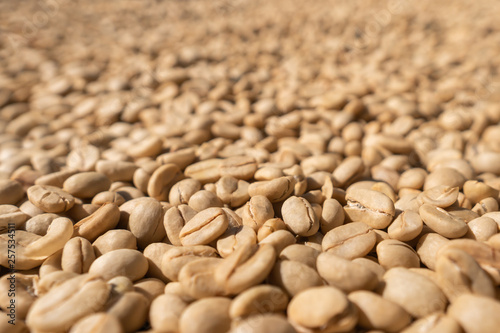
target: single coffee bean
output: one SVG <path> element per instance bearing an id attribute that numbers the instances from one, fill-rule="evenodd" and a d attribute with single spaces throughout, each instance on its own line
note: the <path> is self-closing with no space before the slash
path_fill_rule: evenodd
<path id="1" fill-rule="evenodd" d="M 418 255 L 412 247 L 405 243 L 394 239 L 387 239 L 380 242 L 376 247 L 376 249 L 378 260 L 381 266 L 387 270 L 394 267 L 404 267 L 409 268 L 413 267 L 417 268 L 420 267 L 420 260 Z"/>
<path id="2" fill-rule="evenodd" d="M 164 252 L 159 259 L 161 262 L 161 271 L 170 281 L 178 281 L 178 275 L 183 266 L 190 262 L 198 259 L 201 257 L 218 257 L 216 251 L 213 247 L 201 245 L 195 246 L 179 246 L 171 247 Z"/>
<path id="3" fill-rule="evenodd" d="M 387 230 L 390 238 L 399 240 L 400 241 L 409 241 L 415 239 L 421 232 L 423 228 L 423 223 L 418 213 L 411 210 L 406 210 L 397 217 L 389 226 Z"/>
<path id="4" fill-rule="evenodd" d="M 446 308 L 447 303 L 447 299 L 439 287 L 431 280 L 422 275 L 401 267 L 396 267 L 387 271 L 384 276 L 385 285 L 381 293 L 382 297 L 396 303 L 406 310 L 410 314 L 416 318 L 420 318 L 432 313 L 442 311 Z"/>
<path id="5" fill-rule="evenodd" d="M 330 332 L 339 332 L 352 330 L 355 326 L 358 319 L 358 315 L 354 306 L 347 298 L 343 292 L 336 288 L 329 286 L 322 286 L 306 289 L 291 299 L 287 309 L 288 319 L 297 331 L 307 331 L 316 329 L 321 327 Z"/>
<path id="6" fill-rule="evenodd" d="M 231 323 L 231 319 L 229 316 L 229 308 L 231 303 L 231 299 L 220 297 L 209 297 L 197 301 L 191 304 L 182 312 L 179 323 L 180 332 L 187 333 L 224 333 L 230 330 Z M 205 318 L 202 320 L 199 318 Z"/>
<path id="7" fill-rule="evenodd" d="M 104 313 L 96 313 L 87 316 L 81 319 L 73 325 L 69 332 L 72 333 L 89 333 L 93 332 L 98 333 L 124 333 L 123 329 L 120 323 L 116 317 L 112 315 Z"/>
<path id="8" fill-rule="evenodd" d="M 94 197 L 97 193 L 101 192 L 106 191 L 110 188 L 111 184 L 111 180 L 103 174 L 101 173 L 91 171 L 89 172 L 83 172 L 75 174 L 71 176 L 65 180 L 63 186 L 63 190 L 73 196 L 84 199 L 85 198 L 90 198 Z"/>
<path id="9" fill-rule="evenodd" d="M 192 261 L 183 266 L 179 273 L 178 278 L 184 292 L 191 297 L 195 299 L 199 299 L 207 297 L 220 296 L 224 295 L 224 289 L 222 285 L 219 285 L 215 279 L 214 273 L 216 269 L 223 260 L 219 258 L 210 258 L 201 258 Z"/>
<path id="10" fill-rule="evenodd" d="M 476 333 L 483 332 L 496 332 L 500 326 L 500 319 L 498 315 L 500 308 L 500 302 L 491 298 L 483 296 L 471 294 L 463 294 L 456 299 L 450 306 L 447 311 L 448 315 L 455 319 L 466 332 Z"/>
<path id="11" fill-rule="evenodd" d="M 428 226 L 433 230 L 443 236 L 449 238 L 458 238 L 466 234 L 468 229 L 466 224 L 463 219 L 455 216 L 446 211 L 441 208 L 427 204 L 423 204 L 419 209 L 419 213 L 424 223 Z"/>
<path id="12" fill-rule="evenodd" d="M 137 240 L 133 234 L 130 231 L 121 229 L 113 229 L 106 232 L 97 238 L 92 244 L 95 253 L 97 257 L 98 257 L 108 252 L 119 249 L 130 249 L 137 250 Z"/>
<path id="13" fill-rule="evenodd" d="M 322 286 L 323 282 L 321 278 L 314 269 L 298 261 L 284 260 L 278 260 L 275 264 L 273 270 L 272 270 L 268 279 L 271 284 L 278 286 L 291 296 L 293 296 L 304 290 L 317 286 Z"/>
<path id="14" fill-rule="evenodd" d="M 90 241 L 94 241 L 98 237 L 107 231 L 112 229 L 116 227 L 120 218 L 120 211 L 118 207 L 114 204 L 105 204 L 89 216 L 81 220 L 74 225 L 74 236 L 80 236 L 85 238 Z"/>
<path id="15" fill-rule="evenodd" d="M 246 290 L 234 298 L 231 304 L 229 311 L 230 317 L 233 319 L 259 314 L 272 313 L 274 312 L 279 313 L 285 310 L 288 304 L 289 298 L 283 290 L 275 286 L 267 285 L 259 285 Z"/>
<path id="16" fill-rule="evenodd" d="M 419 195 L 417 199 L 420 205 L 427 204 L 442 208 L 445 208 L 450 206 L 457 201 L 459 192 L 459 187 L 451 187 L 444 185 L 439 185 L 432 188 L 426 190 Z"/>
<path id="17" fill-rule="evenodd" d="M 21 200 L 24 196 L 25 192 L 23 188 L 22 184 L 17 181 L 8 179 L 0 179 L 0 205 L 8 204 L 10 205 L 14 205 Z"/>
<path id="18" fill-rule="evenodd" d="M 353 221 L 363 222 L 376 229 L 384 229 L 391 223 L 395 213 L 395 209 L 394 204 L 391 199 L 381 192 L 371 190 L 357 189 L 347 190 L 346 197 L 347 205 L 344 209 L 347 218 Z"/>
<path id="19" fill-rule="evenodd" d="M 323 252 L 318 257 L 316 265 L 319 275 L 330 285 L 340 289 L 347 293 L 357 290 L 373 290 L 377 285 L 379 281 L 376 274 L 373 271 L 366 267 L 353 261 L 348 260 L 331 253 Z"/>
<path id="20" fill-rule="evenodd" d="M 359 325 L 365 329 L 380 330 L 387 332 L 398 332 L 409 325 L 411 321 L 411 317 L 401 306 L 382 297 L 372 292 L 361 290 L 359 291 L 355 291 L 349 294 L 348 298 L 357 308 L 359 315 Z"/>
<path id="21" fill-rule="evenodd" d="M 89 273 L 101 276 L 103 279 L 108 280 L 118 276 L 123 276 L 128 277 L 131 281 L 135 281 L 143 277 L 146 273 L 148 269 L 148 261 L 141 252 L 129 249 L 118 249 L 105 254 L 96 259 L 91 265 L 89 269 Z"/>
<path id="22" fill-rule="evenodd" d="M 62 254 L 61 263 L 61 268 L 65 271 L 73 272 L 79 274 L 87 273 L 91 265 L 96 258 L 92 245 L 87 239 L 80 237 L 74 237 L 67 242 L 64 246 Z"/>
<path id="23" fill-rule="evenodd" d="M 216 207 L 212 208 L 208 208 L 200 212 L 187 222 L 181 230 L 179 236 L 179 238 L 183 246 L 204 245 L 209 243 L 215 240 L 225 232 L 228 226 L 228 220 L 227 216 L 221 208 Z"/>
<path id="24" fill-rule="evenodd" d="M 363 257 L 371 251 L 375 245 L 376 241 L 376 235 L 371 227 L 362 222 L 353 222 L 338 227 L 328 232 L 325 236 L 322 243 L 323 251 L 332 253 L 347 259 L 353 259 L 359 257 Z"/>
<path id="25" fill-rule="evenodd" d="M 55 332 L 62 331 L 66 331 L 80 319 L 94 312 L 100 311 L 108 298 L 110 291 L 109 286 L 101 279 L 84 274 L 71 279 L 52 289 L 46 294 L 38 299 L 32 306 L 28 314 L 26 322 L 31 328 L 43 331 L 50 331 Z M 68 309 L 74 309 L 69 312 Z"/>
<path id="26" fill-rule="evenodd" d="M 219 166 L 220 176 L 231 176 L 243 180 L 247 180 L 252 179 L 257 169 L 257 164 L 254 158 L 249 156 L 237 156 L 224 159 Z"/>
<path id="27" fill-rule="evenodd" d="M 411 325 L 407 326 L 401 333 L 418 333 L 423 331 L 431 333 L 445 332 L 454 333 L 459 333 L 463 332 L 463 331 L 458 322 L 450 316 L 443 313 L 434 313 L 414 321 Z"/>
<path id="28" fill-rule="evenodd" d="M 282 177 L 272 180 L 266 181 L 255 182 L 249 185 L 248 192 L 251 197 L 261 195 L 267 197 L 271 203 L 279 202 L 287 199 L 294 190 L 295 180 L 291 175 L 286 177 Z"/>
<path id="29" fill-rule="evenodd" d="M 489 276 L 469 254 L 461 250 L 450 248 L 439 252 L 436 264 L 436 271 L 439 285 L 450 301 L 453 302 L 455 298 L 464 293 L 472 293 L 495 298 L 495 292 L 494 286 Z"/>
<path id="30" fill-rule="evenodd" d="M 303 198 L 292 196 L 284 202 L 281 210 L 284 222 L 290 231 L 300 236 L 310 236 L 316 233 L 319 228 L 319 221 L 309 202 Z"/>
<path id="31" fill-rule="evenodd" d="M 268 276 L 272 269 L 276 258 L 276 252 L 272 246 L 268 244 L 262 244 L 260 245 L 250 245 L 242 246 L 225 259 L 215 270 L 215 279 L 220 285 L 224 286 L 226 294 L 233 295 L 260 283 Z"/>
<path id="32" fill-rule="evenodd" d="M 149 321 L 153 329 L 157 331 L 174 332 L 179 331 L 179 320 L 181 315 L 188 305 L 188 303 L 182 300 L 179 296 L 167 293 L 158 297 L 152 302 L 149 314 Z"/>

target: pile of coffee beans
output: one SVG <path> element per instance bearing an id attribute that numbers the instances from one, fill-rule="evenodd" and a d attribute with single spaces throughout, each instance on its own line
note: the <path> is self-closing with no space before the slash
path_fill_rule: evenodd
<path id="1" fill-rule="evenodd" d="M 69 333 L 278 333 L 391 332 L 498 333 L 500 329 L 500 32 L 498 1 L 248 0 L 137 0 L 119 1 L 77 0 L 1 1 L 0 7 L 0 332 Z"/>

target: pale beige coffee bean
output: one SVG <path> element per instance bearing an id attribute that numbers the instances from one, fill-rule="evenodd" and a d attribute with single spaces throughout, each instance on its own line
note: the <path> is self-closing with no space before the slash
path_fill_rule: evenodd
<path id="1" fill-rule="evenodd" d="M 0 306 L 4 309 L 9 311 L 9 305 L 12 309 L 11 300 L 12 299 L 16 300 L 14 304 L 15 308 L 16 319 L 20 321 L 25 319 L 30 308 L 37 298 L 35 294 L 35 287 L 38 282 L 38 277 L 35 275 L 26 275 L 18 273 L 4 274 L 0 279 Z"/>
<path id="2" fill-rule="evenodd" d="M 221 176 L 231 176 L 243 180 L 250 180 L 254 175 L 257 169 L 257 164 L 254 158 L 249 156 L 236 156 L 224 159 L 221 163 L 219 167 L 219 171 Z"/>
<path id="3" fill-rule="evenodd" d="M 110 188 L 111 184 L 111 180 L 102 173 L 95 172 L 89 171 L 91 172 L 83 172 L 75 174 L 69 177 L 64 181 L 63 188 L 64 191 L 76 197 L 84 199 L 94 197 L 97 193 L 101 192 L 106 191 Z"/>
<path id="4" fill-rule="evenodd" d="M 394 239 L 387 239 L 382 241 L 376 246 L 376 250 L 378 261 L 383 268 L 387 270 L 394 267 L 403 267 L 410 268 L 414 267 L 416 268 L 420 267 L 420 260 L 418 255 L 412 247 L 405 243 Z"/>
<path id="5" fill-rule="evenodd" d="M 316 265 L 319 275 L 330 285 L 340 289 L 347 293 L 357 290 L 373 290 L 377 285 L 379 281 L 377 276 L 373 271 L 366 267 L 353 261 L 348 260 L 331 253 L 323 252 L 318 256 Z"/>
<path id="6" fill-rule="evenodd" d="M 119 321 L 125 332 L 135 332 L 143 326 L 147 320 L 149 307 L 150 304 L 148 299 L 140 293 L 132 291 L 124 293 L 115 301 L 111 304 L 110 303 L 106 304 L 106 312 L 111 315 L 115 316 Z"/>
<path id="7" fill-rule="evenodd" d="M 258 243 L 261 244 L 268 244 L 275 248 L 276 253 L 280 253 L 287 247 L 297 242 L 297 237 L 287 230 L 277 230 Z"/>
<path id="8" fill-rule="evenodd" d="M 45 259 L 59 250 L 63 248 L 66 242 L 70 240 L 73 234 L 73 225 L 71 220 L 67 218 L 62 217 L 54 219 L 47 230 L 46 234 L 25 246 L 24 247 L 23 255 L 29 258 L 41 258 Z"/>
<path id="9" fill-rule="evenodd" d="M 499 205 L 497 199 L 492 197 L 487 197 L 489 198 L 485 198 L 480 201 L 473 207 L 463 205 L 462 207 L 467 208 L 471 208 L 473 212 L 474 212 L 481 216 L 486 214 L 488 213 L 497 212 L 499 209 Z"/>
<path id="10" fill-rule="evenodd" d="M 149 196 L 159 201 L 164 201 L 168 200 L 169 193 L 172 187 L 175 183 L 183 178 L 182 173 L 177 165 L 170 163 L 161 166 L 155 170 L 148 181 L 147 192 Z"/>
<path id="11" fill-rule="evenodd" d="M 436 263 L 436 270 L 438 283 L 443 291 L 451 302 L 457 297 L 464 293 L 470 293 L 495 298 L 495 291 L 493 283 L 488 275 L 471 256 L 462 250 L 450 248 L 440 251 Z"/>
<path id="12" fill-rule="evenodd" d="M 434 187 L 439 185 L 443 185 L 451 187 L 457 187 L 462 188 L 466 180 L 466 179 L 460 172 L 455 170 L 456 169 L 446 167 L 442 167 L 431 172 L 426 178 L 423 189 L 426 190 Z"/>
<path id="13" fill-rule="evenodd" d="M 318 256 L 321 252 L 309 246 L 301 244 L 293 244 L 288 246 L 279 253 L 279 259 L 284 260 L 291 260 L 300 262 L 316 270 L 316 260 Z"/>
<path id="14" fill-rule="evenodd" d="M 466 332 L 475 333 L 492 333 L 497 332 L 500 325 L 500 318 L 498 314 L 500 310 L 500 302 L 491 298 L 478 295 L 469 294 L 465 294 L 460 296 L 452 303 L 448 309 L 447 314 L 456 320 Z"/>
<path id="15" fill-rule="evenodd" d="M 160 138 L 155 136 L 151 136 L 144 139 L 136 143 L 130 147 L 127 151 L 128 155 L 135 158 L 146 157 L 153 157 L 158 155 L 162 150 L 163 143 Z"/>
<path id="16" fill-rule="evenodd" d="M 215 270 L 221 263 L 223 259 L 217 258 L 199 258 L 192 261 L 183 266 L 179 272 L 178 278 L 183 290 L 186 294 L 194 299 L 198 299 L 215 296 L 221 296 L 225 294 L 224 287 L 217 282 L 214 275 Z"/>
<path id="17" fill-rule="evenodd" d="M 362 175 L 365 167 L 363 161 L 360 157 L 356 156 L 350 156 L 343 160 L 341 164 L 336 167 L 332 174 L 333 176 L 333 185 L 336 187 L 345 187 L 358 177 Z"/>
<path id="18" fill-rule="evenodd" d="M 184 173 L 188 177 L 199 180 L 202 184 L 211 183 L 215 183 L 221 176 L 220 172 L 220 168 L 223 160 L 214 158 L 212 159 L 207 159 L 187 166 Z"/>
<path id="19" fill-rule="evenodd" d="M 352 330 L 355 326 L 358 320 L 358 316 L 357 311 L 352 303 L 347 298 L 344 293 L 335 287 L 327 286 L 321 286 L 308 289 L 298 294 L 290 301 L 287 311 L 289 320 L 298 332 L 307 331 L 314 331 L 320 328 L 327 332 L 346 332 Z"/>
<path id="20" fill-rule="evenodd" d="M 401 189 L 406 188 L 417 189 L 417 190 L 422 189 L 424 184 L 427 173 L 424 169 L 420 168 L 412 168 L 402 173 L 398 181 L 397 189 L 401 190 Z"/>
<path id="21" fill-rule="evenodd" d="M 431 280 L 424 276 L 401 267 L 396 267 L 387 271 L 384 275 L 385 286 L 381 292 L 382 297 L 391 301 L 399 305 L 415 318 L 420 318 L 432 313 L 445 311 L 447 303 L 447 298 L 438 286 Z"/>
<path id="22" fill-rule="evenodd" d="M 387 332 L 399 332 L 410 324 L 411 320 L 411 317 L 402 307 L 395 303 L 383 298 L 377 294 L 369 291 L 354 291 L 348 295 L 348 299 L 355 305 L 358 310 L 359 316 L 359 325 L 366 329 L 370 329 L 381 330 Z"/>
<path id="23" fill-rule="evenodd" d="M 323 251 L 332 253 L 341 257 L 348 259 L 352 259 L 365 256 L 367 254 L 372 250 L 376 243 L 376 235 L 371 227 L 362 222 L 352 222 L 333 229 L 326 234 L 323 240 L 322 245 Z"/>
<path id="24" fill-rule="evenodd" d="M 474 239 L 480 241 L 486 241 L 493 235 L 497 234 L 498 230 L 498 226 L 496 222 L 492 219 L 488 217 L 483 216 L 475 219 L 469 222 L 468 225 L 469 229 L 467 233 L 464 237 Z"/>
<path id="25" fill-rule="evenodd" d="M 450 238 L 457 238 L 461 237 L 466 234 L 468 229 L 466 224 L 462 218 L 453 215 L 441 208 L 427 204 L 423 204 L 419 209 L 419 213 L 424 223 L 428 226 L 434 231 L 445 237 Z"/>
<path id="26" fill-rule="evenodd" d="M 384 194 L 378 191 L 361 189 L 349 189 L 346 193 L 347 206 L 343 208 L 347 218 L 351 221 L 363 222 L 376 229 L 384 229 L 391 223 L 395 213 L 395 209 L 394 204 L 391 199 Z"/>
<path id="27" fill-rule="evenodd" d="M 463 192 L 467 199 L 469 199 L 472 204 L 475 204 L 486 198 L 492 197 L 493 198 L 498 198 L 499 193 L 498 189 L 496 189 L 486 184 L 486 183 L 474 180 L 469 180 L 464 183 Z"/>
<path id="28" fill-rule="evenodd" d="M 448 239 L 436 233 L 429 233 L 422 235 L 419 240 L 416 247 L 418 254 L 422 263 L 430 269 L 435 270 L 436 261 L 438 252 L 440 248 L 447 244 L 449 241 Z"/>
<path id="29" fill-rule="evenodd" d="M 123 161 L 99 160 L 96 164 L 95 170 L 105 175 L 112 181 L 132 181 L 134 173 L 138 168 L 136 164 L 132 162 Z"/>
<path id="30" fill-rule="evenodd" d="M 25 193 L 22 184 L 17 181 L 8 179 L 0 179 L 0 205 L 7 204 L 14 205 L 18 202 L 24 197 Z"/>
<path id="31" fill-rule="evenodd" d="M 316 233 L 319 228 L 319 221 L 310 204 L 306 199 L 300 197 L 292 196 L 286 200 L 283 204 L 281 211 L 283 218 L 283 220 L 289 230 L 300 236 L 310 236 Z"/>
<path id="32" fill-rule="evenodd" d="M 30 202 L 45 212 L 50 213 L 61 213 L 71 209 L 75 203 L 75 198 L 70 194 L 64 191 L 59 188 L 54 186 L 42 185 L 36 185 L 29 187 L 27 192 Z"/>
<path id="33" fill-rule="evenodd" d="M 297 261 L 285 260 L 278 260 L 275 264 L 268 278 L 269 282 L 274 285 L 278 286 L 291 296 L 293 296 L 304 290 L 317 286 L 323 285 L 322 279 L 314 269 L 307 265 Z"/>
<path id="34" fill-rule="evenodd" d="M 178 165 L 180 169 L 185 169 L 188 165 L 192 164 L 196 158 L 195 149 L 192 147 L 181 149 L 160 155 L 157 157 L 157 161 L 162 164 L 166 164 L 171 163 Z"/>
<path id="35" fill-rule="evenodd" d="M 419 319 L 415 321 L 401 332 L 404 333 L 421 333 L 425 332 L 432 333 L 462 333 L 463 330 L 458 322 L 450 316 L 443 313 L 434 313 Z"/>
<path id="36" fill-rule="evenodd" d="M 284 316 L 275 314 L 263 314 L 265 315 L 252 316 L 238 323 L 238 325 L 229 332 L 233 333 L 296 333 L 296 331 L 290 323 L 286 319 Z"/>
<path id="37" fill-rule="evenodd" d="M 162 243 L 152 243 L 144 249 L 143 253 L 146 258 L 148 262 L 148 269 L 147 276 L 156 278 L 166 283 L 170 280 L 163 274 L 161 270 L 161 265 L 164 252 L 165 254 L 173 246 L 168 244 Z"/>
<path id="38" fill-rule="evenodd" d="M 282 219 L 280 218 L 272 218 L 268 220 L 258 229 L 257 235 L 257 239 L 259 243 L 260 242 L 268 236 L 275 232 L 275 231 L 282 230 L 286 230 L 286 226 Z"/>
<path id="39" fill-rule="evenodd" d="M 71 239 L 64 245 L 62 254 L 61 263 L 61 268 L 65 271 L 73 272 L 79 274 L 87 273 L 91 265 L 96 258 L 94 250 L 91 243 L 87 239 L 80 237 L 75 237 Z"/>
<path id="40" fill-rule="evenodd" d="M 88 144 L 77 147 L 68 153 L 66 164 L 69 168 L 77 170 L 81 172 L 95 171 L 95 166 L 100 156 L 100 152 L 98 148 L 92 145 Z"/>
<path id="41" fill-rule="evenodd" d="M 44 275 L 39 281 L 36 290 L 37 295 L 40 297 L 44 295 L 54 288 L 69 280 L 75 278 L 79 274 L 71 272 L 66 272 L 61 270 L 57 270 Z"/>
<path id="42" fill-rule="evenodd" d="M 213 247 L 202 245 L 198 245 L 196 246 L 182 246 L 171 247 L 164 252 L 160 260 L 161 260 L 161 271 L 169 280 L 174 281 L 178 281 L 178 275 L 183 266 L 190 262 L 198 259 L 201 257 L 218 257 L 216 251 Z"/>
<path id="43" fill-rule="evenodd" d="M 44 175 L 39 177 L 35 180 L 35 184 L 38 185 L 47 185 L 62 188 L 65 181 L 70 177 L 74 175 L 79 172 L 76 170 L 63 170 L 59 171 Z"/>
<path id="44" fill-rule="evenodd" d="M 353 259 L 352 262 L 357 263 L 367 268 L 376 274 L 376 275 L 380 281 L 383 279 L 383 275 L 385 274 L 386 270 L 379 264 L 377 259 L 373 257 L 369 256 L 365 256 L 367 257 L 357 258 Z"/>
<path id="45" fill-rule="evenodd" d="M 160 332 L 179 332 L 179 324 L 180 316 L 187 307 L 188 303 L 182 300 L 179 296 L 167 293 L 156 298 L 152 303 L 149 312 L 149 322 L 154 330 Z"/>
<path id="46" fill-rule="evenodd" d="M 474 170 L 478 174 L 488 172 L 498 175 L 500 174 L 500 167 L 498 166 L 500 161 L 500 153 L 494 152 L 481 152 L 474 157 L 470 162 Z"/>
<path id="47" fill-rule="evenodd" d="M 194 209 L 184 203 L 176 207 L 172 207 L 166 211 L 163 220 L 163 224 L 168 238 L 171 243 L 176 246 L 181 246 L 182 244 L 179 238 L 179 234 L 186 223 L 194 217 L 198 213 Z"/>
<path id="48" fill-rule="evenodd" d="M 167 283 L 164 290 L 165 294 L 168 294 L 175 295 L 179 297 L 184 301 L 187 303 L 192 303 L 190 302 L 196 301 L 184 291 L 180 283 L 181 282 L 170 282 L 168 283 Z"/>
<path id="49" fill-rule="evenodd" d="M 293 192 L 296 181 L 292 176 L 288 176 L 282 177 L 272 180 L 266 181 L 255 182 L 249 185 L 248 192 L 251 198 L 252 197 L 260 195 L 267 197 L 271 203 L 279 202 L 284 200 L 288 198 L 291 194 Z"/>
<path id="50" fill-rule="evenodd" d="M 278 313 L 286 310 L 289 299 L 285 292 L 281 289 L 275 286 L 269 285 L 260 285 L 248 289 L 234 298 L 231 304 L 229 311 L 230 317 L 233 319 L 255 315 L 275 312 Z"/>
<path id="51" fill-rule="evenodd" d="M 201 183 L 195 179 L 188 178 L 175 183 L 171 188 L 169 194 L 169 201 L 172 205 L 177 206 L 183 204 L 187 204 L 192 195 L 196 193 L 201 190 Z"/>
<path id="52" fill-rule="evenodd" d="M 237 207 L 241 206 L 247 202 L 250 198 L 248 193 L 248 189 L 249 183 L 243 180 L 239 180 L 236 178 L 229 176 L 223 176 L 217 181 L 216 186 L 216 195 L 221 199 L 223 203 L 232 207 Z"/>
<path id="53" fill-rule="evenodd" d="M 260 283 L 267 277 L 273 268 L 274 263 L 276 259 L 276 251 L 270 244 L 261 244 L 259 245 L 250 245 L 242 246 L 225 259 L 215 270 L 215 279 L 220 285 L 224 286 L 226 294 L 233 295 Z"/>
<path id="54" fill-rule="evenodd" d="M 69 332 L 72 333 L 108 333 L 123 333 L 124 331 L 120 323 L 116 317 L 112 315 L 104 313 L 96 313 L 87 316 L 81 319 L 72 326 Z"/>
<path id="55" fill-rule="evenodd" d="M 113 203 L 117 205 L 117 206 L 121 206 L 125 201 L 125 200 L 122 195 L 118 193 L 110 191 L 105 191 L 97 194 L 92 200 L 92 204 L 97 205 L 102 205 L 106 203 Z"/>
<path id="56" fill-rule="evenodd" d="M 418 213 L 410 210 L 406 210 L 399 215 L 389 226 L 387 230 L 390 238 L 399 240 L 400 241 L 409 241 L 415 239 L 421 232 L 423 228 L 423 223 Z"/>
<path id="57" fill-rule="evenodd" d="M 215 207 L 206 209 L 200 212 L 187 222 L 181 230 L 179 236 L 179 238 L 183 246 L 204 245 L 209 243 L 215 240 L 225 232 L 228 226 L 228 220 L 227 216 L 221 208 Z"/>
<path id="58" fill-rule="evenodd" d="M 331 230 L 343 224 L 345 219 L 345 214 L 343 209 L 340 203 L 337 200 L 329 198 L 331 199 L 326 199 L 323 203 L 322 209 L 322 213 L 320 219 L 320 228 L 322 233 L 325 234 Z"/>
<path id="59" fill-rule="evenodd" d="M 468 239 L 457 239 L 447 242 L 438 252 L 445 251 L 449 249 L 459 249 L 467 253 L 474 258 L 479 265 L 488 273 L 496 285 L 500 285 L 500 264 L 497 259 L 500 255 L 500 250 L 494 248 L 484 243 L 483 243 Z"/>
<path id="60" fill-rule="evenodd" d="M 209 297 L 195 302 L 191 304 L 182 312 L 179 322 L 180 333 L 224 333 L 230 330 L 231 323 L 231 319 L 229 316 L 229 308 L 231 303 L 231 299 L 220 297 Z M 204 320 L 199 320 L 200 318 L 204 318 Z"/>
<path id="61" fill-rule="evenodd" d="M 121 229 L 114 229 L 106 232 L 102 235 L 97 238 L 92 244 L 95 253 L 97 257 L 98 257 L 108 252 L 119 249 L 130 249 L 137 250 L 137 240 L 133 234 L 130 231 Z"/>
<path id="62" fill-rule="evenodd" d="M 32 306 L 28 314 L 26 322 L 29 327 L 36 330 L 50 332 L 66 331 L 79 320 L 90 314 L 101 310 L 108 298 L 110 291 L 109 286 L 101 279 L 84 274 L 69 280 L 52 289 L 46 294 L 38 299 Z M 72 308 L 72 312 L 67 310 Z"/>
<path id="63" fill-rule="evenodd" d="M 438 207 L 445 208 L 450 206 L 457 201 L 459 192 L 459 187 L 449 187 L 445 185 L 438 185 L 438 186 L 428 189 L 421 193 L 417 198 L 420 205 L 429 204 Z"/>
<path id="64" fill-rule="evenodd" d="M 155 278 L 144 278 L 134 283 L 134 291 L 140 293 L 148 299 L 150 303 L 156 298 L 164 293 L 165 283 L 159 279 Z"/>
<path id="65" fill-rule="evenodd" d="M 89 269 L 89 273 L 101 276 L 103 279 L 108 280 L 118 276 L 123 276 L 127 277 L 132 281 L 138 280 L 144 276 L 148 269 L 148 261 L 141 252 L 130 249 L 119 249 L 104 254 L 95 260 L 91 265 Z"/>
<path id="66" fill-rule="evenodd" d="M 221 199 L 214 193 L 210 191 L 204 190 L 200 190 L 191 196 L 188 205 L 196 211 L 199 212 L 212 207 L 223 207 L 224 205 Z"/>
<path id="67" fill-rule="evenodd" d="M 166 232 L 163 223 L 164 212 L 161 204 L 156 199 L 150 198 L 139 201 L 131 212 L 128 221 L 127 228 L 134 236 L 137 240 L 137 244 L 139 248 L 143 249 L 148 245 L 152 243 L 161 241 L 166 236 Z"/>
<path id="68" fill-rule="evenodd" d="M 89 216 L 81 220 L 74 225 L 74 236 L 80 236 L 87 239 L 92 242 L 98 238 L 101 235 L 110 230 L 116 227 L 119 221 L 120 217 L 120 211 L 118 207 L 114 204 L 105 204 Z"/>
<path id="69" fill-rule="evenodd" d="M 274 217 L 274 210 L 272 204 L 267 197 L 259 195 L 252 197 L 243 208 L 242 217 L 242 221 L 244 225 L 251 227 L 254 231 L 258 231 L 263 225 L 266 221 Z"/>
<path id="70" fill-rule="evenodd" d="M 9 228 L 9 224 L 14 224 L 16 229 L 20 229 L 23 224 L 27 221 L 30 216 L 21 211 L 19 208 L 13 205 L 0 205 L 0 233 L 6 233 Z"/>
<path id="71" fill-rule="evenodd" d="M 247 245 L 252 245 L 257 243 L 257 237 L 255 231 L 251 228 L 247 226 L 239 226 L 237 227 L 230 227 L 221 235 L 217 241 L 216 245 L 219 255 L 223 258 L 227 257 L 237 249 L 242 246 Z"/>

